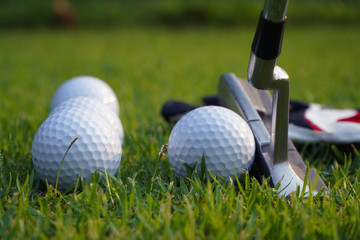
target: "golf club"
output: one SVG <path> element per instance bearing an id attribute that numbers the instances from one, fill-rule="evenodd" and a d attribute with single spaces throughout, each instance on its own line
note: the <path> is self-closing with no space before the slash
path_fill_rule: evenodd
<path id="1" fill-rule="evenodd" d="M 221 76 L 218 88 L 218 95 L 220 100 L 220 104 L 229 108 L 241 114 L 248 122 L 254 134 L 256 141 L 256 155 L 254 165 L 252 170 L 255 174 L 270 177 L 274 186 L 280 183 L 279 194 L 286 196 L 296 191 L 298 187 L 301 189 L 306 185 L 306 192 L 309 192 L 309 185 L 314 196 L 321 190 L 327 191 L 326 186 L 322 180 L 313 169 L 308 170 L 308 175 L 306 166 L 297 150 L 288 138 L 289 100 L 289 76 L 285 71 L 276 65 L 277 58 L 280 54 L 284 27 L 286 16 L 285 16 L 288 0 L 277 1 L 273 0 L 266 0 L 265 5 L 260 17 L 256 33 L 253 42 L 248 71 L 248 81 L 239 79 L 233 74 L 225 74 Z M 267 90 L 273 90 L 273 95 L 272 99 Z M 306 176 L 311 180 L 309 181 Z"/>

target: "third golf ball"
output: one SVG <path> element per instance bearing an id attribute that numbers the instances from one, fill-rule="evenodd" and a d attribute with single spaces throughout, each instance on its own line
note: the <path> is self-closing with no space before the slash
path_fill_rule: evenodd
<path id="1" fill-rule="evenodd" d="M 177 174 L 183 176 L 187 176 L 186 168 L 182 165 L 185 163 L 192 167 L 196 161 L 199 170 L 202 157 L 204 155 L 207 169 L 214 175 L 219 175 L 225 178 L 239 174 L 246 170 L 250 169 L 254 160 L 255 150 L 255 144 L 254 137 L 250 128 L 243 118 L 233 111 L 223 107 L 213 106 L 207 106 L 198 108 L 188 113 L 179 120 L 172 130 L 168 142 L 168 156 L 170 164 Z"/>
<path id="2" fill-rule="evenodd" d="M 110 86 L 105 82 L 95 77 L 89 76 L 79 76 L 70 79 L 62 84 L 56 91 L 53 97 L 51 104 L 51 110 L 53 110 L 56 106 L 62 102 L 71 98 L 82 96 L 97 98 L 99 100 L 103 103 L 107 105 L 119 116 L 119 105 L 118 100 L 116 95 Z"/>

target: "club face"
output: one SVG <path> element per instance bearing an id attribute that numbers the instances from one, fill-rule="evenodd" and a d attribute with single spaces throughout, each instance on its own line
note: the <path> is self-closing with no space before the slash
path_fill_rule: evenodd
<path id="1" fill-rule="evenodd" d="M 223 74 L 219 82 L 218 89 L 218 96 L 221 105 L 230 109 L 238 113 L 246 120 L 253 131 L 256 143 L 256 148 L 254 164 L 250 172 L 260 180 L 262 176 L 269 177 L 272 163 L 270 152 L 270 137 L 262 120 L 256 109 L 254 107 L 249 97 L 246 93 L 245 89 L 241 87 L 240 83 L 234 74 Z M 259 101 L 257 106 L 265 113 L 268 109 L 267 106 L 262 105 L 262 101 Z"/>
<path id="2" fill-rule="evenodd" d="M 267 91 L 258 90 L 249 85 L 248 81 L 239 79 L 233 74 L 223 74 L 219 82 L 218 93 L 220 104 L 240 114 L 248 123 L 254 135 L 256 143 L 256 151 L 255 160 L 251 172 L 254 176 L 261 180 L 262 176 L 271 178 L 273 186 L 280 182 L 279 194 L 286 196 L 288 194 L 297 190 L 298 186 L 302 189 L 306 184 L 306 177 L 308 175 L 313 185 L 316 181 L 316 185 L 312 186 L 312 194 L 314 195 L 323 188 L 326 189 L 325 184 L 317 174 L 315 170 L 311 170 L 306 174 L 307 169 L 300 155 L 290 140 L 288 144 L 288 161 L 278 163 L 274 161 L 272 151 L 270 146 L 271 142 L 270 135 L 272 112 L 271 105 L 272 99 Z"/>

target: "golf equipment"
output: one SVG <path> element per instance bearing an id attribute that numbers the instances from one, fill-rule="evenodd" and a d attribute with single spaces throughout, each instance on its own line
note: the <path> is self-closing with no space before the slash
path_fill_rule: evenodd
<path id="1" fill-rule="evenodd" d="M 266 0 L 264 9 L 261 13 L 257 30 L 252 45 L 252 51 L 249 63 L 248 74 L 248 81 L 239 79 L 233 74 L 223 74 L 219 83 L 218 92 L 220 104 L 232 109 L 242 115 L 249 124 L 255 137 L 256 143 L 256 155 L 254 165 L 254 175 L 271 176 L 272 183 L 274 186 L 280 183 L 279 194 L 286 196 L 300 188 L 309 191 L 309 181 L 311 184 L 312 190 L 312 194 L 315 195 L 322 190 L 326 191 L 326 187 L 324 183 L 313 169 L 308 170 L 309 179 L 306 179 L 306 175 L 307 169 L 300 155 L 288 137 L 289 107 L 289 76 L 285 71 L 276 65 L 277 58 L 280 54 L 282 40 L 285 21 L 285 14 L 288 0 L 282 0 L 278 1 L 272 0 Z M 272 98 L 266 90 L 273 90 L 273 96 Z"/>
<path id="2" fill-rule="evenodd" d="M 107 105 L 119 116 L 119 104 L 116 95 L 109 85 L 103 81 L 97 78 L 90 76 L 79 76 L 70 79 L 61 85 L 56 91 L 53 97 L 51 104 L 51 111 L 59 104 L 64 101 L 75 97 L 82 96 L 91 97 L 95 98 L 99 100 L 103 103 Z"/>
<path id="3" fill-rule="evenodd" d="M 236 113 L 226 108 L 217 106 L 208 106 L 198 108 L 184 115 L 176 124 L 172 130 L 169 138 L 168 147 L 168 158 L 171 166 L 179 176 L 187 176 L 186 167 L 182 164 L 187 163 L 191 168 L 196 162 L 199 169 L 202 158 L 204 156 L 207 169 L 214 175 L 219 175 L 225 178 L 243 173 L 243 171 L 251 168 L 254 159 L 255 149 L 255 144 L 254 137 L 247 123 Z"/>
<path id="4" fill-rule="evenodd" d="M 65 110 L 60 110 L 52 114 L 42 123 L 34 137 L 32 148 L 32 157 L 34 168 L 41 180 L 55 186 L 59 170 L 60 169 L 58 184 L 59 189 L 68 189 L 77 180 L 79 176 L 84 179 L 89 179 L 96 170 L 104 170 L 111 174 L 115 174 L 120 165 L 122 150 L 120 141 L 113 127 L 102 117 L 97 113 L 91 110 L 76 108 Z M 67 148 L 69 150 L 66 156 Z"/>
<path id="5" fill-rule="evenodd" d="M 120 119 L 116 114 L 115 112 L 111 110 L 108 106 L 104 104 L 97 99 L 89 97 L 78 97 L 74 98 L 71 98 L 67 100 L 62 102 L 55 107 L 49 115 L 53 114 L 58 111 L 64 110 L 68 110 L 74 108 L 78 108 L 91 110 L 97 112 L 100 116 L 104 118 L 113 126 L 115 130 L 118 134 L 121 143 L 123 143 L 124 133 L 122 124 Z"/>

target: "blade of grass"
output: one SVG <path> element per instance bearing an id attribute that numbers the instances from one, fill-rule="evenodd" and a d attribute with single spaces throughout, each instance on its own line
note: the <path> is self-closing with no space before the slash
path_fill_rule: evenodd
<path id="1" fill-rule="evenodd" d="M 55 189 L 56 191 L 58 187 L 59 176 L 60 178 L 60 172 L 64 161 L 66 156 L 68 153 L 73 144 L 80 138 L 80 136 L 76 136 L 78 137 L 74 138 L 68 147 L 63 157 L 59 167 L 56 180 Z"/>

